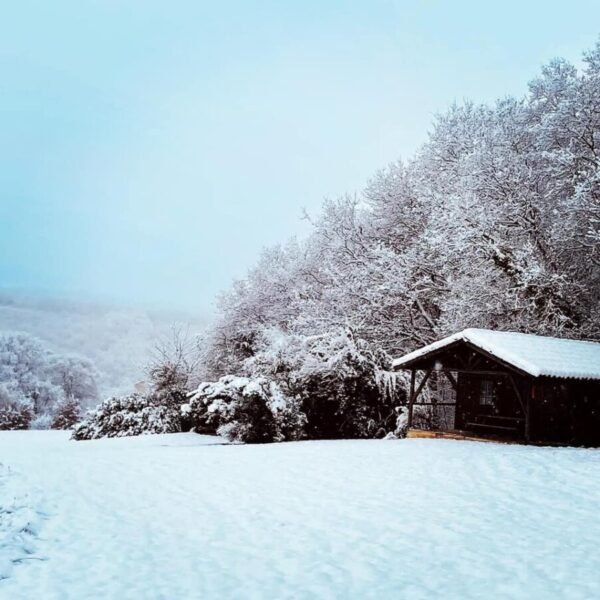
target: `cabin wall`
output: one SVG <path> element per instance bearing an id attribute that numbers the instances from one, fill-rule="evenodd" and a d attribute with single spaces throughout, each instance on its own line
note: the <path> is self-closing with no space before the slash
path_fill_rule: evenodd
<path id="1" fill-rule="evenodd" d="M 459 373 L 457 381 L 457 393 L 455 427 L 462 430 L 470 429 L 469 424 L 486 422 L 490 424 L 495 423 L 500 426 L 514 426 L 515 423 L 507 419 L 523 419 L 524 415 L 521 405 L 509 377 L 505 374 L 487 375 L 464 373 Z M 513 379 L 518 387 L 522 398 L 526 398 L 529 391 L 529 386 L 526 380 L 513 375 Z M 521 437 L 524 432 L 523 423 L 519 423 L 517 429 L 516 436 Z M 508 420 L 503 423 L 503 417 Z"/>
<path id="2" fill-rule="evenodd" d="M 531 406 L 531 441 L 593 446 L 600 446 L 600 382 L 595 381 L 565 380 L 547 378 L 541 380 L 532 391 Z"/>

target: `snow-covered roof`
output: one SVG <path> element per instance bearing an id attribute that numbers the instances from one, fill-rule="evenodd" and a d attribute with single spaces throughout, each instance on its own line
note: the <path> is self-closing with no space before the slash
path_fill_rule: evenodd
<path id="1" fill-rule="evenodd" d="M 410 353 L 393 361 L 394 368 L 401 368 L 415 360 L 456 342 L 468 342 L 503 361 L 535 377 L 543 376 L 563 378 L 590 379 L 600 379 L 600 343 L 565 339 L 512 332 L 507 332 L 469 328 Z"/>

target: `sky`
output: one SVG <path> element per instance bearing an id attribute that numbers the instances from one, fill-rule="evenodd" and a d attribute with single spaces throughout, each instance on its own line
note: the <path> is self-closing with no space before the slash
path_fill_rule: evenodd
<path id="1" fill-rule="evenodd" d="M 254 264 L 262 248 L 308 232 L 301 210 L 316 214 L 324 198 L 360 191 L 375 171 L 400 158 L 409 158 L 426 138 L 434 117 L 456 100 L 490 101 L 506 95 L 522 95 L 542 64 L 559 55 L 578 64 L 582 51 L 594 45 L 600 32 L 600 4 L 597 0 L 480 2 L 461 0 L 419 0 L 203 2 L 199 0 L 23 0 L 2 3 L 0 18 L 0 288 L 212 314 L 215 296 Z"/>

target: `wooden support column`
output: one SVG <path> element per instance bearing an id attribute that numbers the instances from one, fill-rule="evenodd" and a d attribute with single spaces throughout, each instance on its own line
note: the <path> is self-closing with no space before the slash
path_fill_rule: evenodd
<path id="1" fill-rule="evenodd" d="M 526 405 L 525 422 L 525 440 L 529 443 L 531 435 L 531 406 L 532 402 L 535 398 L 535 383 L 531 383 L 531 387 L 530 392 L 527 397 Z"/>
<path id="2" fill-rule="evenodd" d="M 524 434 L 525 442 L 529 444 L 530 438 L 530 399 L 528 394 L 524 401 L 521 392 L 512 374 L 508 373 L 507 376 L 511 384 L 516 397 L 520 404 L 523 412 L 524 420 Z"/>
<path id="3" fill-rule="evenodd" d="M 411 377 L 410 390 L 408 410 L 408 426 L 409 430 L 412 426 L 413 416 L 413 405 L 415 397 L 415 382 L 416 374 L 415 369 L 411 369 Z"/>

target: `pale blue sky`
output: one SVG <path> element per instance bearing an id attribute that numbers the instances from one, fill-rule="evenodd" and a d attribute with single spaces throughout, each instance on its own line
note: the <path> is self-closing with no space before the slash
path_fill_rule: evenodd
<path id="1" fill-rule="evenodd" d="M 375 170 L 400 157 L 409 157 L 425 138 L 434 114 L 460 99 L 489 100 L 508 94 L 523 94 L 542 64 L 558 54 L 577 62 L 582 51 L 593 46 L 600 31 L 599 0 L 481 2 L 460 0 L 241 2 L 122 0 L 21 0 L 3 3 L 0 15 L 0 286 L 145 305 L 209 312 L 216 292 L 247 271 L 262 247 L 304 233 L 306 226 L 300 219 L 302 206 L 315 213 L 323 198 L 359 190 Z"/>

